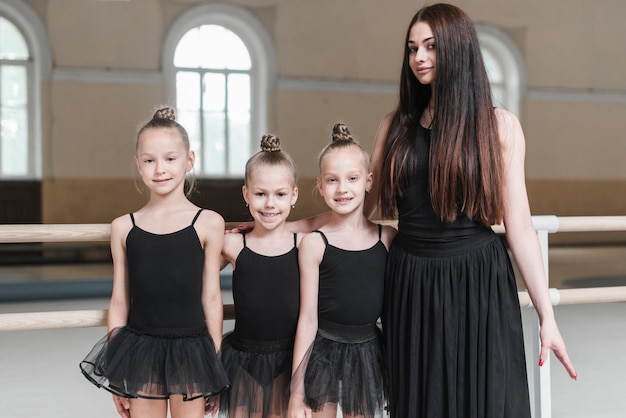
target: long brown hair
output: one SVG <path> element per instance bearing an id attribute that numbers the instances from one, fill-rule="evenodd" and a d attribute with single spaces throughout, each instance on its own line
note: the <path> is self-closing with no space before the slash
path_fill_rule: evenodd
<path id="1" fill-rule="evenodd" d="M 493 107 L 490 85 L 485 69 L 474 25 L 468 15 L 456 6 L 445 4 L 437 4 L 420 9 L 412 19 L 406 33 L 398 104 L 393 114 L 385 143 L 380 181 L 380 203 L 383 216 L 389 218 L 395 216 L 397 210 L 395 198 L 402 196 L 404 188 L 414 179 L 414 142 L 416 130 L 422 114 L 435 94 L 435 110 L 432 125 L 429 165 L 429 190 L 433 206 L 443 222 L 453 222 L 461 213 L 480 224 L 491 225 L 501 221 L 504 211 L 502 192 L 503 165 L 496 118 Z M 413 74 L 409 65 L 409 53 L 408 42 L 411 28 L 419 21 L 429 24 L 435 39 L 436 63 L 436 81 L 433 86 L 421 84 Z"/>

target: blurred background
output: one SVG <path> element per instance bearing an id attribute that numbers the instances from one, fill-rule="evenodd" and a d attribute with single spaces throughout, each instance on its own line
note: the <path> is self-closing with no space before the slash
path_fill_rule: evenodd
<path id="1" fill-rule="evenodd" d="M 367 150 L 371 148 L 380 119 L 395 106 L 405 36 L 410 17 L 427 2 L 400 0 L 251 0 L 229 1 L 175 0 L 0 0 L 0 224 L 58 224 L 109 223 L 114 217 L 138 209 L 147 198 L 133 164 L 136 129 L 160 106 L 171 105 L 188 131 L 198 159 L 194 171 L 197 187 L 191 198 L 196 204 L 216 210 L 232 223 L 248 219 L 241 193 L 244 162 L 258 150 L 262 134 L 275 133 L 298 166 L 300 196 L 292 215 L 294 219 L 324 211 L 324 205 L 313 193 L 318 153 L 329 140 L 334 122 L 345 122 Z M 476 24 L 496 103 L 518 115 L 526 136 L 526 170 L 528 191 L 533 215 L 582 216 L 626 216 L 626 55 L 624 51 L 626 3 L 618 0 L 463 0 L 450 0 L 468 13 Z M 116 416 L 107 393 L 92 386 L 78 372 L 78 363 L 105 329 L 0 332 L 0 415 L 16 417 L 83 417 Z M 107 242 L 44 243 L 0 243 L 0 313 L 106 308 L 111 284 L 110 254 Z M 579 373 L 580 381 L 573 384 L 556 364 L 552 373 L 554 417 L 622 417 L 626 402 L 619 389 L 626 386 L 626 303 L 557 306 L 558 320 Z M 621 231 L 562 232 L 550 236 L 550 287 L 577 288 L 626 285 L 626 233 Z M 229 273 L 223 273 L 224 300 L 230 303 Z M 530 331 L 534 312 L 524 309 L 525 331 Z M 529 364 L 531 386 L 535 364 Z"/>

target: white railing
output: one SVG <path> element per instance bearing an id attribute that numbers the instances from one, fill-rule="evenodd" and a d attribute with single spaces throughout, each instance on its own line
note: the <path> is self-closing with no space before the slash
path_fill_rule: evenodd
<path id="1" fill-rule="evenodd" d="M 76 224 L 32 225 L 0 225 L 0 243 L 65 242 L 106 241 L 110 239 L 109 224 Z M 0 314 L 0 331 L 93 327 L 106 325 L 106 310 L 82 310 L 70 311 Z M 626 231 L 626 216 L 592 217 L 575 217 L 533 216 L 533 222 L 539 238 L 547 277 L 549 264 L 548 253 L 548 234 L 558 232 L 589 232 Z M 626 286 L 574 289 L 558 289 L 550 288 L 550 294 L 553 305 L 595 303 L 621 302 L 626 301 Z M 550 362 L 549 358 L 535 375 L 535 395 L 534 418 L 551 418 Z M 538 324 L 535 320 L 533 336 L 534 340 L 534 356 L 533 363 L 537 364 L 539 353 L 539 339 Z M 528 292 L 522 291 L 519 294 L 520 306 L 525 307 L 532 307 Z M 224 305 L 224 319 L 234 319 L 234 305 Z M 503 233 L 504 229 L 501 225 L 493 227 L 496 232 Z"/>

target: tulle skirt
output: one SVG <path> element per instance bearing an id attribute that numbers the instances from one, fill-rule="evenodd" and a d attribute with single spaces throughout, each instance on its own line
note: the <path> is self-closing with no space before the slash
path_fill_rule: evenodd
<path id="1" fill-rule="evenodd" d="M 381 330 L 374 324 L 356 327 L 349 327 L 320 320 L 318 333 L 305 359 L 306 364 L 300 365 L 295 377 L 303 373 L 304 382 L 305 402 L 314 411 L 321 411 L 327 403 L 339 405 L 344 415 L 361 415 L 367 417 L 373 417 L 382 414 L 386 397 L 386 373 Z"/>
<path id="2" fill-rule="evenodd" d="M 293 347 L 293 338 L 276 341 L 261 342 L 242 339 L 231 333 L 226 335 L 222 343 L 222 360 L 231 384 L 231 389 L 220 401 L 220 416 L 234 418 L 286 416 L 289 399 L 289 387 L 291 379 Z"/>
<path id="3" fill-rule="evenodd" d="M 393 418 L 530 418 L 530 409 L 521 316 L 514 273 L 506 249 L 500 239 L 490 231 L 466 241 L 441 242 L 417 248 L 415 242 L 406 244 L 396 238 L 391 246 L 387 265 L 384 313 L 383 317 L 389 372 L 389 409 Z"/>
<path id="4" fill-rule="evenodd" d="M 229 386 L 229 382 L 220 360 L 217 355 L 213 341 L 206 328 L 184 335 L 153 335 L 127 327 L 115 328 L 99 341 L 80 364 L 80 368 L 85 377 L 97 386 L 105 389 L 119 396 L 129 398 L 168 399 L 170 395 L 181 395 L 187 401 L 202 397 L 208 397 L 226 390 Z"/>

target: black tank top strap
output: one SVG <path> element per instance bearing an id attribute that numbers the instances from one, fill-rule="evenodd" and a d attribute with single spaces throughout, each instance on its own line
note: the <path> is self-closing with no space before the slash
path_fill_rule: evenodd
<path id="1" fill-rule="evenodd" d="M 294 247 L 297 247 L 297 233 L 295 233 L 293 234 L 294 238 Z"/>
<path id="2" fill-rule="evenodd" d="M 382 224 L 378 224 L 378 235 L 379 241 L 381 240 L 382 236 Z"/>
<path id="3" fill-rule="evenodd" d="M 327 246 L 328 244 L 328 242 L 327 238 L 323 232 L 319 230 L 315 230 L 312 232 L 316 232 L 320 234 L 324 241 Z"/>
<path id="4" fill-rule="evenodd" d="M 204 209 L 202 208 L 200 209 L 199 209 L 192 221 L 191 226 L 193 226 L 198 218 L 200 214 Z"/>
<path id="5" fill-rule="evenodd" d="M 135 224 L 134 214 L 133 213 L 129 213 L 129 215 L 131 219 L 133 226 L 137 226 Z"/>
<path id="6" fill-rule="evenodd" d="M 246 246 L 246 234 L 244 233 L 242 233 L 243 245 L 244 249 Z"/>

